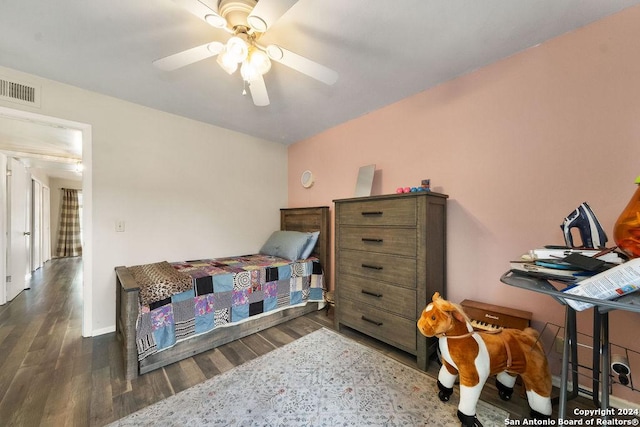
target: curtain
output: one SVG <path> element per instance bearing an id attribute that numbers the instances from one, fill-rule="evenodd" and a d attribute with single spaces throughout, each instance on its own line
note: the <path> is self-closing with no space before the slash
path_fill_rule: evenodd
<path id="1" fill-rule="evenodd" d="M 56 255 L 59 257 L 67 257 L 82 256 L 82 251 L 81 234 L 78 195 L 78 190 L 70 189 L 62 189 L 63 195 L 62 205 L 60 213 L 60 219 Z"/>

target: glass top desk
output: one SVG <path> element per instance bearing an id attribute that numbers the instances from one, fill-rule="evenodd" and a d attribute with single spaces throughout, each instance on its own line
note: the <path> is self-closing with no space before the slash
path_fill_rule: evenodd
<path id="1" fill-rule="evenodd" d="M 570 363 L 574 365 L 573 378 L 572 397 L 577 396 L 578 384 L 576 364 L 577 360 L 577 336 L 576 311 L 565 302 L 566 298 L 594 304 L 593 371 L 593 389 L 594 403 L 604 409 L 609 407 L 609 366 L 610 362 L 609 347 L 608 313 L 613 310 L 622 310 L 640 313 L 640 292 L 631 293 L 613 300 L 604 300 L 569 294 L 560 291 L 548 280 L 516 273 L 509 271 L 502 276 L 500 281 L 508 285 L 551 296 L 558 302 L 565 307 L 565 329 L 558 414 L 560 418 L 564 419 L 566 414 L 567 390 L 567 383 Z M 598 402 L 598 389 L 600 396 L 600 402 Z M 598 379 L 602 372 L 602 380 Z"/>

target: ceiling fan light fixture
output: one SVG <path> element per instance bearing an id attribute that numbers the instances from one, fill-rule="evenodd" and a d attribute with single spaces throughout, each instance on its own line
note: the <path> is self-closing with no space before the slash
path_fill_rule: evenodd
<path id="1" fill-rule="evenodd" d="M 249 82 L 253 80 L 260 75 L 259 71 L 251 64 L 249 60 L 244 60 L 240 68 L 240 72 L 242 77 L 244 81 Z"/>
<path id="2" fill-rule="evenodd" d="M 216 61 L 224 71 L 231 75 L 237 70 L 238 64 L 234 59 L 229 56 L 226 47 L 218 56 Z"/>
<path id="3" fill-rule="evenodd" d="M 240 63 L 246 59 L 248 55 L 248 46 L 246 42 L 237 36 L 233 36 L 227 42 L 225 51 L 229 58 L 237 63 Z"/>
<path id="4" fill-rule="evenodd" d="M 226 19 L 219 15 L 215 14 L 209 14 L 204 17 L 205 21 L 210 25 L 216 28 L 222 28 L 226 27 L 227 23 Z"/>
<path id="5" fill-rule="evenodd" d="M 254 50 L 251 54 L 249 60 L 250 64 L 262 75 L 266 74 L 270 70 L 271 66 L 271 62 L 267 54 L 259 50 Z"/>

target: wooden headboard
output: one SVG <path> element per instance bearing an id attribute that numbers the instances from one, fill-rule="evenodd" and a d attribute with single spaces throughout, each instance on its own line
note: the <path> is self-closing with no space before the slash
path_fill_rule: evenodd
<path id="1" fill-rule="evenodd" d="M 319 259 L 323 268 L 325 280 L 325 286 L 327 286 L 331 271 L 329 249 L 330 251 L 330 227 L 329 206 L 322 206 L 320 207 L 290 208 L 285 208 L 281 209 L 281 230 L 307 232 L 320 231 L 319 237 L 313 255 Z"/>

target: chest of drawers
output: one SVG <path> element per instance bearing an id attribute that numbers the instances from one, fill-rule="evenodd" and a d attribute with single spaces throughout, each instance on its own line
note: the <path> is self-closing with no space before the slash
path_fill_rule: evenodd
<path id="1" fill-rule="evenodd" d="M 435 291 L 446 297 L 446 195 L 428 192 L 415 193 L 335 200 L 335 246 L 336 272 L 335 283 L 336 303 L 335 322 L 337 328 L 347 326 L 415 355 L 419 368 L 426 370 L 429 358 L 435 350 L 436 340 L 424 338 L 417 330 L 416 322 L 421 312 L 430 301 Z"/>

